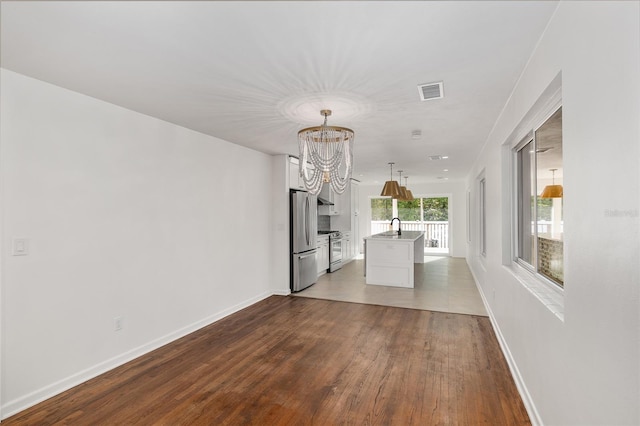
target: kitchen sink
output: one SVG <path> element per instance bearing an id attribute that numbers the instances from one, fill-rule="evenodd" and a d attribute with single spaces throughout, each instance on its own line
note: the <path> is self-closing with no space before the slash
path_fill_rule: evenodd
<path id="1" fill-rule="evenodd" d="M 374 235 L 371 237 L 382 238 L 397 238 L 398 236 L 397 231 L 388 231 L 386 232 Z"/>

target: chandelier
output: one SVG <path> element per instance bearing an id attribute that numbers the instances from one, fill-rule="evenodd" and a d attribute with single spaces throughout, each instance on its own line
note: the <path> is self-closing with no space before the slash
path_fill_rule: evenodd
<path id="1" fill-rule="evenodd" d="M 352 155 L 354 132 L 347 128 L 327 125 L 327 117 L 331 115 L 331 110 L 320 110 L 321 115 L 325 117 L 322 126 L 309 127 L 298 131 L 300 172 L 306 189 L 312 194 L 318 194 L 324 183 L 329 183 L 334 192 L 340 194 L 344 192 L 350 180 L 352 169 Z"/>
<path id="2" fill-rule="evenodd" d="M 404 176 L 405 182 L 405 186 L 402 188 L 406 188 L 407 201 L 411 201 L 415 200 L 414 195 L 413 197 L 412 191 L 407 188 L 408 176 Z"/>
<path id="3" fill-rule="evenodd" d="M 393 180 L 393 166 L 394 162 L 389 162 L 390 168 L 390 180 L 385 182 L 382 191 L 380 195 L 383 196 L 389 196 L 393 198 L 398 198 L 400 195 L 400 188 L 399 183 Z"/>
<path id="4" fill-rule="evenodd" d="M 402 170 L 398 170 L 399 176 L 399 182 L 400 195 L 395 198 L 400 201 L 413 201 L 414 199 L 412 192 L 408 189 L 405 182 L 405 186 L 402 186 Z M 406 175 L 404 179 L 407 179 Z"/>
<path id="5" fill-rule="evenodd" d="M 552 185 L 548 185 L 545 187 L 540 195 L 540 198 L 563 198 L 563 189 L 562 185 L 555 185 L 555 171 L 558 169 L 549 169 L 552 173 Z"/>

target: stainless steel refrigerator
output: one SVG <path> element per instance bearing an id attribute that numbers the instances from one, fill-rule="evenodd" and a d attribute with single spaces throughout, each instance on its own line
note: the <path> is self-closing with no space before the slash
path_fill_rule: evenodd
<path id="1" fill-rule="evenodd" d="M 317 199 L 315 195 L 311 195 L 306 192 L 300 191 L 292 191 L 290 194 L 290 233 L 291 239 L 290 243 L 291 251 L 291 274 L 290 287 L 293 292 L 300 291 L 313 284 L 317 281 L 316 243 L 317 241 Z"/>

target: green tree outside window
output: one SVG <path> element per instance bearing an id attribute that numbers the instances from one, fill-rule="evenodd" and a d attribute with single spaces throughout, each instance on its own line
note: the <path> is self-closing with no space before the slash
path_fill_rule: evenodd
<path id="1" fill-rule="evenodd" d="M 440 197 L 438 198 L 423 198 L 423 221 L 448 221 L 448 197 Z"/>
<path id="2" fill-rule="evenodd" d="M 401 221 L 420 221 L 420 199 L 415 199 L 411 201 L 397 201 L 398 212 L 398 216 Z"/>
<path id="3" fill-rule="evenodd" d="M 391 221 L 393 212 L 393 200 L 390 198 L 371 198 L 371 212 L 373 221 L 377 221 L 386 220 Z"/>

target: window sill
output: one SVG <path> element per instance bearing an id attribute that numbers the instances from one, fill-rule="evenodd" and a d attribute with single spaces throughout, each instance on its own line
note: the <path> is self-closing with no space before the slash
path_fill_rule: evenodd
<path id="1" fill-rule="evenodd" d="M 564 322 L 564 294 L 562 290 L 551 284 L 545 282 L 534 274 L 516 263 L 506 267 L 519 282 L 547 308 L 552 313 L 561 321 Z"/>

